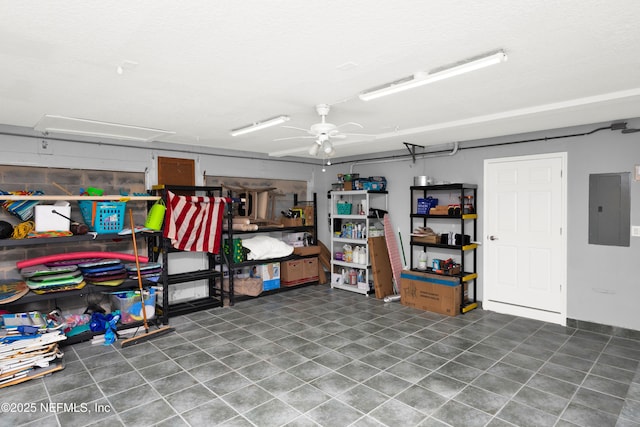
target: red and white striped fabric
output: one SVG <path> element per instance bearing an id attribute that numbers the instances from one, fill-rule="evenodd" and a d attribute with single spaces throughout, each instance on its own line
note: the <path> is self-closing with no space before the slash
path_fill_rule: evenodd
<path id="1" fill-rule="evenodd" d="M 181 196 L 168 191 L 163 235 L 171 240 L 172 246 L 177 249 L 188 251 L 210 252 L 215 254 L 219 253 L 226 198 L 220 197 Z"/>

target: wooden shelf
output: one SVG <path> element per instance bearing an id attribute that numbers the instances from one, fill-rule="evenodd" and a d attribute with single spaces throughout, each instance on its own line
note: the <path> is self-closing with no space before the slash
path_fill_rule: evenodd
<path id="1" fill-rule="evenodd" d="M 122 235 L 115 233 L 102 234 L 93 232 L 90 232 L 84 235 L 79 235 L 56 237 L 27 238 L 23 239 L 0 239 L 0 247 L 11 247 L 30 246 L 50 244 L 73 243 L 88 241 L 105 241 L 110 240 L 115 241 L 119 241 L 124 239 L 131 240 L 131 234 Z M 135 236 L 148 237 L 155 235 L 161 235 L 161 232 L 149 231 L 139 232 Z"/>

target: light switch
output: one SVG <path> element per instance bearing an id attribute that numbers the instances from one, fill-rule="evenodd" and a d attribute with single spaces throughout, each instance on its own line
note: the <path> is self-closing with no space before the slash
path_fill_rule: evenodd
<path id="1" fill-rule="evenodd" d="M 631 236 L 636 237 L 640 237 L 640 226 L 632 226 L 631 229 Z"/>

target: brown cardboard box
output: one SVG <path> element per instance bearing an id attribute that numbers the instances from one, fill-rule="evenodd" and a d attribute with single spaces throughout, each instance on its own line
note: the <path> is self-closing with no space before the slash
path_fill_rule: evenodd
<path id="1" fill-rule="evenodd" d="M 321 250 L 320 246 L 316 245 L 312 246 L 310 246 L 294 247 L 294 254 L 303 256 L 320 254 Z"/>
<path id="2" fill-rule="evenodd" d="M 429 212 L 430 215 L 448 215 L 448 206 L 446 205 L 437 205 L 436 207 L 432 207 Z"/>
<path id="3" fill-rule="evenodd" d="M 281 284 L 284 286 L 292 286 L 300 283 L 300 281 L 303 277 L 303 263 L 301 259 L 296 260 L 292 260 L 286 261 L 281 263 Z"/>
<path id="4" fill-rule="evenodd" d="M 413 241 L 419 243 L 435 244 L 439 242 L 439 237 L 436 235 L 413 235 Z"/>
<path id="5" fill-rule="evenodd" d="M 429 273 L 412 272 L 403 272 L 401 276 L 401 303 L 406 306 L 451 316 L 455 316 L 460 313 L 461 299 L 461 286 L 458 279 Z"/>
<path id="6" fill-rule="evenodd" d="M 303 213 L 303 225 L 307 226 L 311 226 L 314 225 L 314 207 L 312 206 L 295 206 L 291 209 L 294 210 L 301 210 Z"/>
<path id="7" fill-rule="evenodd" d="M 313 282 L 319 280 L 319 266 L 317 257 L 308 258 L 291 260 L 282 263 L 281 272 L 281 284 L 284 286 L 293 286 L 305 283 Z"/>
<path id="8" fill-rule="evenodd" d="M 319 278 L 319 269 L 318 271 L 319 266 L 317 256 L 312 258 L 307 258 L 303 259 L 303 279 L 307 282 L 317 281 Z"/>
<path id="9" fill-rule="evenodd" d="M 234 278 L 234 294 L 239 295 L 257 296 L 261 294 L 263 290 L 263 284 L 261 278 Z M 223 282 L 224 290 L 229 292 L 229 279 L 225 278 Z"/>
<path id="10" fill-rule="evenodd" d="M 301 227 L 303 224 L 302 218 L 291 218 L 281 217 L 281 218 L 280 222 L 286 227 Z"/>

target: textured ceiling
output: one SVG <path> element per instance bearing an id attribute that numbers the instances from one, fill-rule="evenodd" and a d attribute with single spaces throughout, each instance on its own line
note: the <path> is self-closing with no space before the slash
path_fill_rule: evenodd
<path id="1" fill-rule="evenodd" d="M 314 105 L 330 103 L 329 123 L 359 122 L 369 136 L 334 140 L 338 157 L 403 149 L 402 141 L 422 146 L 621 119 L 640 117 L 640 0 L 568 0 L 416 1 L 326 0 L 322 1 L 266 0 L 220 1 L 193 0 L 188 2 L 139 0 L 134 2 L 58 0 L 31 2 L 0 0 L 0 123 L 32 128 L 47 114 L 174 131 L 160 141 L 263 153 L 285 152 L 306 158 L 313 139 L 272 140 L 307 134 L 280 126 L 233 138 L 229 130 L 283 114 L 292 119 L 284 125 L 306 128 L 319 121 Z M 364 90 L 422 71 L 427 71 L 501 48 L 508 54 L 508 62 L 405 92 L 364 103 L 356 96 Z"/>

